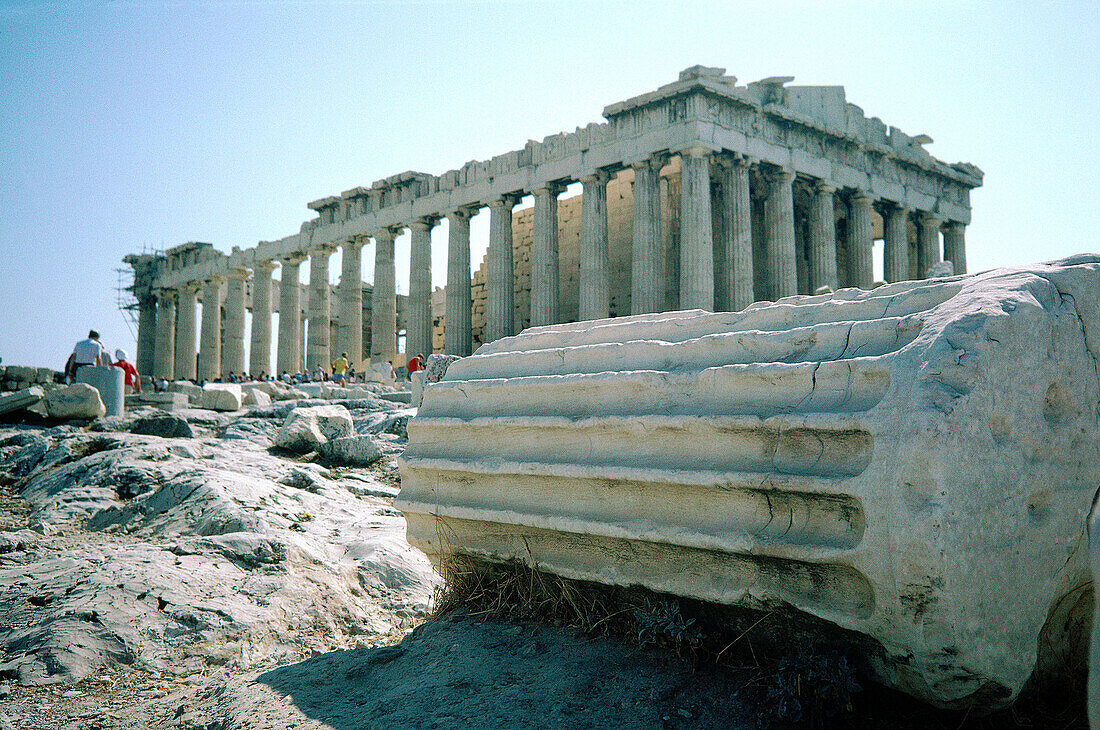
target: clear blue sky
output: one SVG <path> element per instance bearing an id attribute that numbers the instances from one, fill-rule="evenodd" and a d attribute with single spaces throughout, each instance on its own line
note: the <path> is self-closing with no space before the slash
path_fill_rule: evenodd
<path id="1" fill-rule="evenodd" d="M 5 364 L 62 365 L 74 342 L 95 326 L 108 346 L 134 350 L 134 336 L 116 306 L 116 270 L 125 254 L 199 239 L 226 251 L 289 235 L 312 215 L 305 203 L 412 168 L 436 174 L 602 118 L 602 107 L 672 81 L 681 69 L 697 63 L 724 67 L 743 82 L 775 75 L 794 75 L 798 84 L 845 85 L 849 101 L 910 134 L 929 133 L 931 153 L 947 162 L 970 161 L 985 170 L 985 185 L 973 194 L 974 223 L 967 231 L 970 269 L 1027 263 L 1100 248 L 1096 184 L 1100 133 L 1098 4 L 1094 2 L 637 2 L 129 2 L 73 3 L 0 1 L 0 354 Z M 445 253 L 434 264 L 436 284 L 443 284 Z M 407 289 L 407 264 L 398 263 L 400 288 Z"/>

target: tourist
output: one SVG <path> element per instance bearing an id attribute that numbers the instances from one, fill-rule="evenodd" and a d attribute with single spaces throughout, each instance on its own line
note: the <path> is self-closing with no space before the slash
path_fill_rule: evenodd
<path id="1" fill-rule="evenodd" d="M 407 369 L 406 378 L 411 381 L 412 373 L 424 369 L 424 359 L 422 354 L 417 354 L 407 362 Z"/>
<path id="2" fill-rule="evenodd" d="M 126 352 L 120 348 L 115 350 L 115 361 L 113 365 L 123 370 L 126 393 L 141 393 L 141 386 L 140 377 L 134 365 L 128 361 L 128 357 Z"/>
<path id="3" fill-rule="evenodd" d="M 99 340 L 100 334 L 94 329 L 89 331 L 87 338 L 78 342 L 74 347 L 72 373 L 74 381 L 79 369 L 84 366 L 110 365 L 110 358 L 105 349 Z"/>
<path id="4" fill-rule="evenodd" d="M 331 364 L 333 381 L 343 383 L 345 379 L 345 373 L 349 367 L 349 363 L 347 359 L 347 354 L 345 351 L 335 360 Z"/>

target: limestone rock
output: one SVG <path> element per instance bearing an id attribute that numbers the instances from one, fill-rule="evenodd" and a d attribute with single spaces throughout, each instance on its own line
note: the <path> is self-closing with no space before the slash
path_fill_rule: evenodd
<path id="1" fill-rule="evenodd" d="M 426 389 L 418 417 L 409 422 L 398 507 L 407 515 L 409 538 L 437 560 L 444 548 L 487 560 L 522 560 L 571 578 L 648 588 L 717 603 L 797 611 L 868 637 L 866 659 L 882 681 L 940 706 L 990 709 L 1012 702 L 1032 674 L 1080 651 L 1087 601 L 1076 600 L 1091 583 L 1085 527 L 1100 471 L 1100 373 L 1100 256 L 1084 255 L 1056 262 L 945 279 L 898 282 L 869 292 L 845 289 L 830 295 L 786 298 L 733 313 L 673 312 L 541 327 L 483 345 L 473 356 L 452 363 L 442 381 Z"/>
<path id="2" fill-rule="evenodd" d="M 425 386 L 429 384 L 439 382 L 444 376 L 447 370 L 452 363 L 460 359 L 457 355 L 430 354 L 427 359 L 424 370 L 425 375 L 424 382 Z"/>
<path id="3" fill-rule="evenodd" d="M 52 390 L 45 398 L 47 411 L 50 417 L 57 418 L 100 418 L 107 412 L 97 389 L 85 383 L 76 383 L 63 388 Z"/>
<path id="4" fill-rule="evenodd" d="M 232 412 L 242 409 L 242 393 L 240 384 L 224 383 L 206 383 L 202 389 L 201 407 L 211 410 Z"/>
<path id="5" fill-rule="evenodd" d="M 193 436 L 192 428 L 184 418 L 168 413 L 156 413 L 138 418 L 130 427 L 129 431 L 135 434 L 152 435 L 164 438 L 189 438 Z"/>
<path id="6" fill-rule="evenodd" d="M 348 436 L 354 433 L 353 423 L 349 412 L 342 405 L 322 405 L 293 408 L 276 435 L 275 445 L 280 448 L 301 453 L 320 450 L 321 446 L 332 439 Z"/>
<path id="7" fill-rule="evenodd" d="M 368 466 L 382 457 L 382 450 L 370 435 L 351 435 L 331 439 L 321 446 L 321 453 L 327 458 L 338 463 L 354 466 Z"/>

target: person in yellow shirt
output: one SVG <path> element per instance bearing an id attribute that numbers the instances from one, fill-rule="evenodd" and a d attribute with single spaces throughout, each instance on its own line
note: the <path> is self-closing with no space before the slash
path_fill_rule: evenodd
<path id="1" fill-rule="evenodd" d="M 347 358 L 347 353 L 342 353 L 340 357 L 333 361 L 331 368 L 332 370 L 332 377 L 334 381 L 344 382 L 345 372 L 349 365 Z"/>

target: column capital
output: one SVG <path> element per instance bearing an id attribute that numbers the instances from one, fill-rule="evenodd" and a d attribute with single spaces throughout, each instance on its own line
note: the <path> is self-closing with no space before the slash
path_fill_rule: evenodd
<path id="1" fill-rule="evenodd" d="M 169 288 L 162 288 L 160 289 L 156 289 L 154 293 L 159 301 L 170 301 L 176 296 L 177 292 L 175 289 Z"/>
<path id="2" fill-rule="evenodd" d="M 225 282 L 227 277 L 225 275 L 218 273 L 209 275 L 204 281 L 204 284 L 209 285 L 219 285 Z"/>
<path id="3" fill-rule="evenodd" d="M 325 256 L 330 255 L 335 252 L 337 248 L 337 244 L 330 242 L 320 244 L 312 247 L 309 252 L 309 256 Z"/>
<path id="4" fill-rule="evenodd" d="M 602 185 L 606 185 L 612 177 L 611 172 L 603 168 L 598 168 L 584 172 L 580 175 L 579 180 L 583 184 L 590 184 L 594 183 Z"/>
<path id="5" fill-rule="evenodd" d="M 774 167 L 766 175 L 768 180 L 772 182 L 793 183 L 796 177 L 796 172 L 792 169 L 785 167 Z"/>
<path id="6" fill-rule="evenodd" d="M 488 207 L 492 209 L 514 208 L 517 203 L 517 196 L 513 194 L 506 194 L 489 202 Z"/>
<path id="7" fill-rule="evenodd" d="M 462 207 L 446 212 L 445 216 L 450 220 L 460 219 L 468 221 L 474 214 L 474 210 L 467 206 L 468 207 Z"/>
<path id="8" fill-rule="evenodd" d="M 245 281 L 248 277 L 248 269 L 243 267 L 236 267 L 229 269 L 225 278 L 232 280 Z"/>
<path id="9" fill-rule="evenodd" d="M 397 234 L 393 227 L 384 227 L 375 232 L 372 237 L 377 241 L 375 242 L 382 240 L 393 241 Z"/>
<path id="10" fill-rule="evenodd" d="M 184 283 L 178 287 L 178 292 L 183 293 L 185 292 L 195 294 L 202 286 L 201 282 L 194 281 L 190 281 Z"/>
<path id="11" fill-rule="evenodd" d="M 291 253 L 280 258 L 280 264 L 285 266 L 288 265 L 293 266 L 301 264 L 308 256 L 304 253 L 299 251 Z"/>
<path id="12" fill-rule="evenodd" d="M 537 185 L 530 189 L 531 194 L 538 196 L 551 195 L 556 197 L 565 189 L 565 185 L 556 181 L 549 181 Z"/>
<path id="13" fill-rule="evenodd" d="M 857 187 L 850 195 L 851 202 L 874 202 L 875 198 L 871 192 Z"/>
<path id="14" fill-rule="evenodd" d="M 424 217 L 418 218 L 411 222 L 408 227 L 414 231 L 429 231 L 437 225 L 439 218 L 435 216 L 426 216 Z"/>
<path id="15" fill-rule="evenodd" d="M 713 154 L 722 152 L 722 148 L 715 145 L 698 141 L 694 141 L 684 147 L 674 150 L 673 153 L 696 158 L 703 158 Z"/>
<path id="16" fill-rule="evenodd" d="M 252 268 L 255 273 L 270 274 L 276 268 L 276 261 L 266 259 L 254 262 Z"/>
<path id="17" fill-rule="evenodd" d="M 943 217 L 938 216 L 931 212 L 927 211 L 920 211 L 918 219 L 921 225 L 932 227 L 938 229 L 943 225 L 944 221 Z"/>
<path id="18" fill-rule="evenodd" d="M 952 220 L 946 220 L 942 226 L 945 231 L 950 231 L 954 232 L 965 228 L 966 224 L 960 221 Z"/>
<path id="19" fill-rule="evenodd" d="M 835 184 L 830 181 L 823 179 L 816 179 L 813 184 L 816 191 L 822 195 L 835 193 L 838 188 Z"/>
<path id="20" fill-rule="evenodd" d="M 629 160 L 625 163 L 635 170 L 642 169 L 652 169 L 659 172 L 667 163 L 669 157 L 669 153 L 659 152 L 647 155 L 641 158 Z"/>

